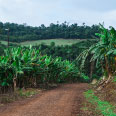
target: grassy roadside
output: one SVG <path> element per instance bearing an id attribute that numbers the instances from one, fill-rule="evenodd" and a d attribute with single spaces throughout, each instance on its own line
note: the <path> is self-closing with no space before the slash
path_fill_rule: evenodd
<path id="1" fill-rule="evenodd" d="M 109 83 L 102 91 L 96 91 L 92 89 L 89 90 L 84 93 L 84 96 L 86 100 L 85 101 L 82 108 L 81 109 L 89 115 L 92 116 L 92 115 L 95 116 L 116 116 L 116 97 L 115 99 L 116 93 L 116 82 L 112 81 L 114 82 Z"/>
<path id="2" fill-rule="evenodd" d="M 44 91 L 54 89 L 58 87 L 60 85 L 56 84 L 50 84 L 47 86 L 42 84 L 37 88 L 33 88 L 21 89 L 17 89 L 16 92 L 10 92 L 6 94 L 0 94 L 0 106 L 4 105 L 8 103 L 11 103 L 15 101 L 21 100 L 32 97 L 43 92 Z"/>
<path id="3" fill-rule="evenodd" d="M 31 97 L 35 95 L 40 93 L 42 90 L 43 89 L 36 89 L 30 88 L 28 89 L 20 89 L 18 90 L 14 93 L 9 93 L 0 95 L 0 106 L 5 104 L 13 102 L 19 100 L 26 98 Z"/>

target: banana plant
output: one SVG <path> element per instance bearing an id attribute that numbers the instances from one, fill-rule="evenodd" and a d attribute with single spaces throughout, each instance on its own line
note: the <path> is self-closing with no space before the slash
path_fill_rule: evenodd
<path id="1" fill-rule="evenodd" d="M 83 54 L 82 52 L 78 58 L 77 57 L 78 63 L 81 59 L 81 67 L 84 67 L 85 62 L 88 56 L 91 55 L 92 55 L 90 62 L 94 61 L 96 62 L 96 66 L 102 69 L 102 72 L 103 74 L 107 79 L 106 83 L 108 83 L 111 78 L 113 78 L 113 77 L 116 73 L 116 30 L 112 27 L 109 28 L 111 29 L 105 29 L 103 25 L 100 25 L 101 29 L 101 33 L 99 34 L 95 34 L 98 35 L 100 38 L 99 42 L 92 46 L 88 49 L 83 52 Z"/>

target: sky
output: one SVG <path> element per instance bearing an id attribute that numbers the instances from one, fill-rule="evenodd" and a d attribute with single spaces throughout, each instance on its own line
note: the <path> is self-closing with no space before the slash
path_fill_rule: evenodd
<path id="1" fill-rule="evenodd" d="M 106 27 L 111 26 L 116 27 L 116 0 L 0 0 L 0 21 L 3 22 L 8 22 L 21 24 L 26 23 L 27 25 L 34 26 L 41 26 L 39 25 L 44 24 L 47 26 L 51 23 L 57 23 L 58 20 L 60 22 L 58 23 L 63 23 L 65 21 L 69 22 L 70 24 L 74 23 L 78 23 L 80 26 L 83 22 L 87 25 L 90 25 L 102 23 L 104 22 L 104 23 Z"/>

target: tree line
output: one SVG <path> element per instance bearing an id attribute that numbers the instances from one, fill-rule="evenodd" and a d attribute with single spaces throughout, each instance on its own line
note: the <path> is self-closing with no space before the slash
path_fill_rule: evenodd
<path id="1" fill-rule="evenodd" d="M 0 40 L 3 40 L 7 41 L 7 39 L 8 31 L 5 29 L 9 29 L 10 41 L 13 42 L 20 42 L 36 40 L 49 39 L 63 38 L 64 39 L 91 39 L 96 38 L 95 33 L 99 33 L 99 26 L 97 25 L 88 26 L 83 23 L 83 24 L 79 26 L 77 23 L 71 24 L 65 22 L 61 24 L 57 23 L 57 24 L 52 23 L 48 26 L 45 26 L 43 23 L 42 25 L 37 27 L 27 26 L 26 24 L 22 24 L 8 23 L 4 23 L 0 22 Z"/>

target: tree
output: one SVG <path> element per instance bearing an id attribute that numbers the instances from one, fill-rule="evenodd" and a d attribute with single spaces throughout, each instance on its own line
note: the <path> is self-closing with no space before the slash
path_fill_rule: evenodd
<path id="1" fill-rule="evenodd" d="M 78 58 L 78 61 L 81 60 L 81 68 L 84 67 L 84 62 L 85 64 L 86 58 L 90 55 L 92 55 L 90 62 L 96 61 L 95 62 L 97 67 L 101 68 L 102 72 L 102 73 L 105 78 L 103 78 L 103 82 L 101 82 L 102 87 L 103 86 L 105 85 L 115 76 L 116 72 L 116 30 L 112 27 L 111 26 L 109 30 L 104 28 L 103 25 L 100 25 L 101 31 L 100 35 L 99 33 L 95 34 L 100 37 L 100 39 L 98 43 L 92 46 L 88 49 L 86 50 L 82 53 L 80 55 Z"/>

